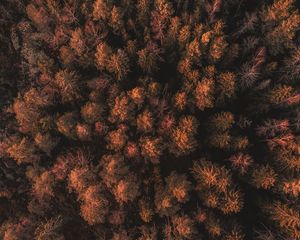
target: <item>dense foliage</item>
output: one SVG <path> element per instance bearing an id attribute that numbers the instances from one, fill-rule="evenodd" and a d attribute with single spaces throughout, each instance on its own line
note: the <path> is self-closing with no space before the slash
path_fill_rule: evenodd
<path id="1" fill-rule="evenodd" d="M 0 6 L 0 240 L 65 240 L 69 239 L 154 240 L 247 240 L 300 240 L 300 65 L 300 12 L 296 0 L 92 0 L 1 0 Z"/>

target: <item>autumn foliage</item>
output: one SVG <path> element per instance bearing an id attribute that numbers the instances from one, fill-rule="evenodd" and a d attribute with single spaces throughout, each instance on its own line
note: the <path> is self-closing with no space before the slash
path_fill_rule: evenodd
<path id="1" fill-rule="evenodd" d="M 9 240 L 250 240 L 300 240 L 300 32 L 300 6 L 297 0 L 197 0 L 1 0 L 0 5 L 0 239 Z"/>

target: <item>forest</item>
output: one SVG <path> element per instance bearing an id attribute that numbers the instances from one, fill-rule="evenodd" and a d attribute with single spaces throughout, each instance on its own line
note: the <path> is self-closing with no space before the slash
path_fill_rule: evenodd
<path id="1" fill-rule="evenodd" d="M 0 239 L 7 240 L 300 240 L 300 1 L 293 0 L 13 0 L 0 0 Z"/>

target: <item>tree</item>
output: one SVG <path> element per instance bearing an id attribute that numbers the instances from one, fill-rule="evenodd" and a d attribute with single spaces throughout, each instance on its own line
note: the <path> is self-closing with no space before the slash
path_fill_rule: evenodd
<path id="1" fill-rule="evenodd" d="M 231 140 L 231 136 L 229 134 L 227 130 L 226 132 L 222 133 L 214 133 L 210 136 L 208 140 L 210 145 L 213 147 L 221 149 L 228 149 L 230 145 Z"/>
<path id="2" fill-rule="evenodd" d="M 82 117 L 86 122 L 91 124 L 96 122 L 102 119 L 102 114 L 104 110 L 103 106 L 98 103 L 92 102 L 86 102 L 81 108 L 81 115 Z"/>
<path id="3" fill-rule="evenodd" d="M 231 175 L 229 171 L 224 166 L 220 166 L 205 159 L 199 159 L 198 161 L 194 162 L 191 172 L 199 185 L 200 189 L 210 189 L 211 187 L 215 188 L 219 192 L 226 192 L 232 183 Z"/>
<path id="4" fill-rule="evenodd" d="M 183 155 L 185 155 L 192 152 L 197 146 L 196 145 L 196 141 L 195 137 L 197 133 L 198 123 L 196 119 L 194 117 L 190 116 L 184 116 L 179 119 L 178 127 L 175 128 L 171 130 L 172 144 L 170 150 L 173 153 L 178 156 Z"/>
<path id="5" fill-rule="evenodd" d="M 131 116 L 133 108 L 134 107 L 132 103 L 128 97 L 124 95 L 122 95 L 115 98 L 113 107 L 111 108 L 110 119 L 111 122 L 123 122 L 131 119 L 132 116 Z"/>
<path id="6" fill-rule="evenodd" d="M 36 145 L 43 151 L 48 155 L 50 156 L 51 155 L 51 151 L 56 147 L 59 142 L 59 138 L 51 136 L 51 134 L 49 133 L 41 134 L 43 133 L 37 133 L 37 134 L 34 139 Z"/>
<path id="7" fill-rule="evenodd" d="M 106 68 L 109 62 L 109 60 L 112 55 L 112 50 L 110 46 L 106 43 L 104 42 L 102 42 L 98 44 L 95 55 L 97 67 L 99 67 L 100 71 L 101 70 L 107 69 Z M 101 1 L 103 0 L 99 0 Z"/>
<path id="8" fill-rule="evenodd" d="M 196 141 L 193 135 L 184 130 L 184 129 L 178 127 L 174 129 L 171 134 L 172 140 L 172 145 L 170 151 L 176 155 L 178 156 L 182 155 L 186 155 L 191 152 L 196 148 Z"/>
<path id="9" fill-rule="evenodd" d="M 114 154 L 116 155 L 105 155 L 102 157 L 100 162 L 100 166 L 102 166 L 102 170 L 100 173 L 100 175 L 107 187 L 111 189 L 121 180 L 126 176 L 129 174 L 129 168 L 125 161 L 123 156 L 118 154 Z"/>
<path id="10" fill-rule="evenodd" d="M 158 234 L 157 231 L 156 227 L 155 226 L 145 227 L 147 226 L 142 226 L 140 229 L 141 236 L 140 236 L 138 240 L 153 240 L 157 239 Z"/>
<path id="11" fill-rule="evenodd" d="M 149 110 L 145 110 L 145 111 L 138 115 L 137 118 L 137 129 L 142 132 L 149 132 L 153 131 L 153 124 L 154 126 L 152 114 Z"/>
<path id="12" fill-rule="evenodd" d="M 300 195 L 300 179 L 296 178 L 288 180 L 284 181 L 283 180 L 282 187 L 282 191 L 286 194 L 290 195 L 296 198 Z"/>
<path id="13" fill-rule="evenodd" d="M 300 217 L 299 212 L 299 211 L 291 207 L 287 204 L 279 201 L 275 201 L 266 206 L 265 210 L 266 210 L 269 215 L 271 220 L 275 222 L 284 232 L 288 234 L 289 237 L 297 239 L 299 238 Z"/>
<path id="14" fill-rule="evenodd" d="M 215 129 L 215 131 L 222 132 L 229 130 L 231 128 L 235 121 L 234 122 L 234 117 L 232 113 L 228 112 L 222 112 L 215 114 L 211 117 L 210 121 L 210 125 L 212 129 Z"/>
<path id="15" fill-rule="evenodd" d="M 197 232 L 195 225 L 194 227 L 194 222 L 189 216 L 185 215 L 181 216 L 175 216 L 172 218 L 172 222 L 174 234 L 175 236 L 179 235 L 181 237 L 188 239 L 193 239 L 195 236 L 196 238 Z"/>
<path id="16" fill-rule="evenodd" d="M 239 174 L 243 175 L 246 174 L 249 169 L 249 167 L 251 167 L 253 163 L 253 160 L 251 156 L 247 154 L 239 153 L 238 154 L 232 155 L 229 159 L 233 167 L 233 168 L 237 170 Z"/>
<path id="17" fill-rule="evenodd" d="M 70 41 L 70 47 L 75 51 L 76 55 L 81 56 L 83 55 L 86 50 L 86 45 L 82 31 L 79 27 L 72 32 L 72 33 Z"/>
<path id="18" fill-rule="evenodd" d="M 145 89 L 141 87 L 136 87 L 134 88 L 129 91 L 128 90 L 128 95 L 136 105 L 141 106 L 143 104 L 145 97 Z"/>
<path id="19" fill-rule="evenodd" d="M 229 190 L 221 197 L 220 201 L 220 205 L 219 207 L 221 211 L 225 214 L 237 213 L 240 212 L 244 204 L 243 201 L 243 194 L 238 190 Z"/>
<path id="20" fill-rule="evenodd" d="M 178 108 L 180 110 L 184 110 L 187 104 L 187 94 L 184 92 L 179 92 L 175 95 L 174 100 L 176 108 Z"/>
<path id="21" fill-rule="evenodd" d="M 38 127 L 37 123 L 41 116 L 40 112 L 34 106 L 26 104 L 26 102 L 21 99 L 16 99 L 13 104 L 13 110 L 16 115 L 16 119 L 18 122 L 20 126 L 20 131 L 26 133 L 31 132 L 35 133 L 38 129 Z"/>
<path id="22" fill-rule="evenodd" d="M 38 240 L 53 240 L 51 239 L 64 240 L 65 238 L 61 231 L 64 224 L 64 218 L 63 220 L 61 216 L 58 216 L 48 219 L 35 229 L 35 238 Z"/>
<path id="23" fill-rule="evenodd" d="M 80 86 L 79 81 L 78 83 L 79 78 L 74 71 L 70 71 L 66 69 L 64 70 L 60 70 L 60 71 L 56 73 L 54 82 L 55 84 L 58 88 L 63 102 L 68 102 L 75 101 L 81 98 L 80 90 Z"/>
<path id="24" fill-rule="evenodd" d="M 291 97 L 293 92 L 293 88 L 291 86 L 285 85 L 277 85 L 268 93 L 267 98 L 268 102 L 273 105 L 277 105 L 282 103 L 290 97 Z"/>
<path id="25" fill-rule="evenodd" d="M 277 179 L 277 175 L 276 173 L 271 166 L 267 165 L 261 165 L 263 166 L 259 166 L 255 167 L 252 173 L 252 180 L 254 184 L 257 188 L 269 189 L 275 185 Z"/>
<path id="26" fill-rule="evenodd" d="M 107 65 L 106 67 L 108 71 L 115 74 L 117 80 L 120 80 L 124 78 L 128 74 L 129 70 L 129 59 L 127 55 L 124 50 L 118 49 L 117 53 L 113 53 L 110 57 L 107 63 Z"/>
<path id="27" fill-rule="evenodd" d="M 29 138 L 24 137 L 20 139 L 17 139 L 17 142 L 12 144 L 7 150 L 8 155 L 12 158 L 18 163 L 16 164 L 29 163 L 35 163 L 39 161 L 40 159 L 40 155 L 37 148 L 36 147 L 29 139 Z"/>
<path id="28" fill-rule="evenodd" d="M 189 192 L 191 189 L 191 184 L 187 179 L 185 175 L 180 175 L 173 171 L 166 179 L 166 187 L 170 193 L 171 194 L 175 197 L 178 202 L 183 203 L 189 200 Z"/>
<path id="29" fill-rule="evenodd" d="M 152 163 L 156 164 L 159 163 L 159 159 L 162 154 L 162 147 L 161 142 L 163 141 L 159 138 L 143 137 L 141 138 L 140 139 L 140 143 L 141 153 L 144 158 L 149 159 Z"/>
<path id="30" fill-rule="evenodd" d="M 84 193 L 89 186 L 95 184 L 96 182 L 96 176 L 94 175 L 92 171 L 85 167 L 79 167 L 72 169 L 69 175 L 69 181 L 68 185 L 70 189 L 75 191 L 80 195 Z"/>
<path id="31" fill-rule="evenodd" d="M 295 0 L 277 0 L 271 6 L 261 13 L 262 14 L 261 19 L 266 24 L 263 30 L 264 30 L 268 33 L 265 36 L 265 41 L 269 44 L 269 48 L 272 54 L 276 56 L 281 53 L 286 49 L 289 49 L 293 48 L 293 43 L 292 41 L 295 36 L 295 34 L 300 25 L 300 15 L 298 11 L 295 7 Z"/>
<path id="32" fill-rule="evenodd" d="M 120 7 L 118 7 L 114 5 L 111 11 L 110 24 L 114 30 L 114 32 L 119 34 L 124 30 L 124 26 L 123 15 L 121 10 Z"/>
<path id="33" fill-rule="evenodd" d="M 103 223 L 105 222 L 106 215 L 108 214 L 109 210 L 109 202 L 107 198 L 105 196 L 103 192 L 103 189 L 101 185 L 96 185 L 92 186 L 89 186 L 86 190 L 82 195 L 82 200 L 83 202 L 80 209 L 81 210 L 81 214 L 85 221 L 87 221 L 89 225 L 93 225 Z"/>
<path id="34" fill-rule="evenodd" d="M 162 44 L 163 39 L 164 41 L 165 35 L 165 30 L 167 26 L 173 12 L 172 6 L 170 2 L 167 0 L 155 0 L 154 2 L 154 6 L 155 10 L 151 12 L 152 18 L 151 17 L 151 22 L 152 30 L 154 34 L 154 38 L 160 40 Z"/>
<path id="35" fill-rule="evenodd" d="M 122 150 L 126 144 L 128 138 L 126 134 L 126 128 L 124 128 L 120 127 L 120 128 L 114 131 L 109 132 L 106 137 L 108 144 L 108 148 L 113 150 L 118 151 Z"/>
<path id="36" fill-rule="evenodd" d="M 163 60 L 162 59 L 160 55 L 161 55 L 161 50 L 155 43 L 151 42 L 149 42 L 146 47 L 142 49 L 137 52 L 138 56 L 138 63 L 142 70 L 147 73 L 151 73 L 155 71 L 157 69 L 159 61 Z"/>
<path id="37" fill-rule="evenodd" d="M 122 239 L 126 240 L 130 240 L 131 238 L 130 234 L 125 230 L 120 230 L 117 232 L 113 233 L 113 235 L 112 240 L 124 240 Z"/>
<path id="38" fill-rule="evenodd" d="M 202 111 L 207 108 L 212 108 L 214 104 L 214 99 L 213 95 L 214 91 L 214 82 L 212 79 L 208 78 L 205 78 L 201 80 L 203 81 L 198 82 L 194 93 L 196 104 L 197 107 Z"/>
<path id="39" fill-rule="evenodd" d="M 235 96 L 236 88 L 236 77 L 234 73 L 230 72 L 225 72 L 227 73 L 221 73 L 217 82 L 218 84 L 216 87 L 216 92 L 218 97 L 217 97 L 216 101 L 222 104 L 223 103 L 231 99 Z"/>
<path id="40" fill-rule="evenodd" d="M 76 126 L 76 133 L 78 138 L 83 141 L 90 141 L 92 137 L 92 132 L 91 127 L 87 124 L 82 124 L 78 123 Z"/>
<path id="41" fill-rule="evenodd" d="M 33 4 L 29 4 L 28 6 L 27 4 L 26 11 L 27 15 L 37 27 L 41 29 L 46 28 L 48 27 L 51 21 L 51 20 L 45 8 L 41 7 L 37 7 L 34 5 Z"/>
<path id="42" fill-rule="evenodd" d="M 22 238 L 26 240 L 32 239 L 31 238 L 32 235 L 33 237 L 34 229 L 36 224 L 33 219 L 24 216 L 20 216 L 15 222 L 6 223 L 5 230 L 3 237 L 4 240 L 13 240 Z"/>
<path id="43" fill-rule="evenodd" d="M 94 12 L 92 12 L 94 20 L 107 20 L 109 19 L 112 8 L 112 3 L 110 1 L 106 0 L 96 0 L 95 2 L 94 0 L 93 11 Z"/>
<path id="44" fill-rule="evenodd" d="M 137 180 L 136 176 L 135 176 L 130 175 L 125 178 L 119 181 L 113 191 L 116 201 L 120 203 L 121 204 L 125 203 L 132 202 L 136 199 L 139 194 L 139 185 L 137 184 Z"/>
<path id="45" fill-rule="evenodd" d="M 55 181 L 54 175 L 50 172 L 48 171 L 46 171 L 42 173 L 35 181 L 33 188 L 34 195 L 40 200 L 38 201 L 47 201 L 47 199 L 52 198 L 54 197 L 54 193 Z"/>
<path id="46" fill-rule="evenodd" d="M 142 220 L 147 223 L 151 222 L 154 214 L 153 210 L 150 206 L 150 203 L 144 200 L 140 200 L 139 203 L 139 214 Z"/>
<path id="47" fill-rule="evenodd" d="M 74 139 L 76 138 L 76 128 L 77 114 L 74 112 L 68 112 L 58 118 L 56 125 L 59 132 L 69 138 Z"/>

